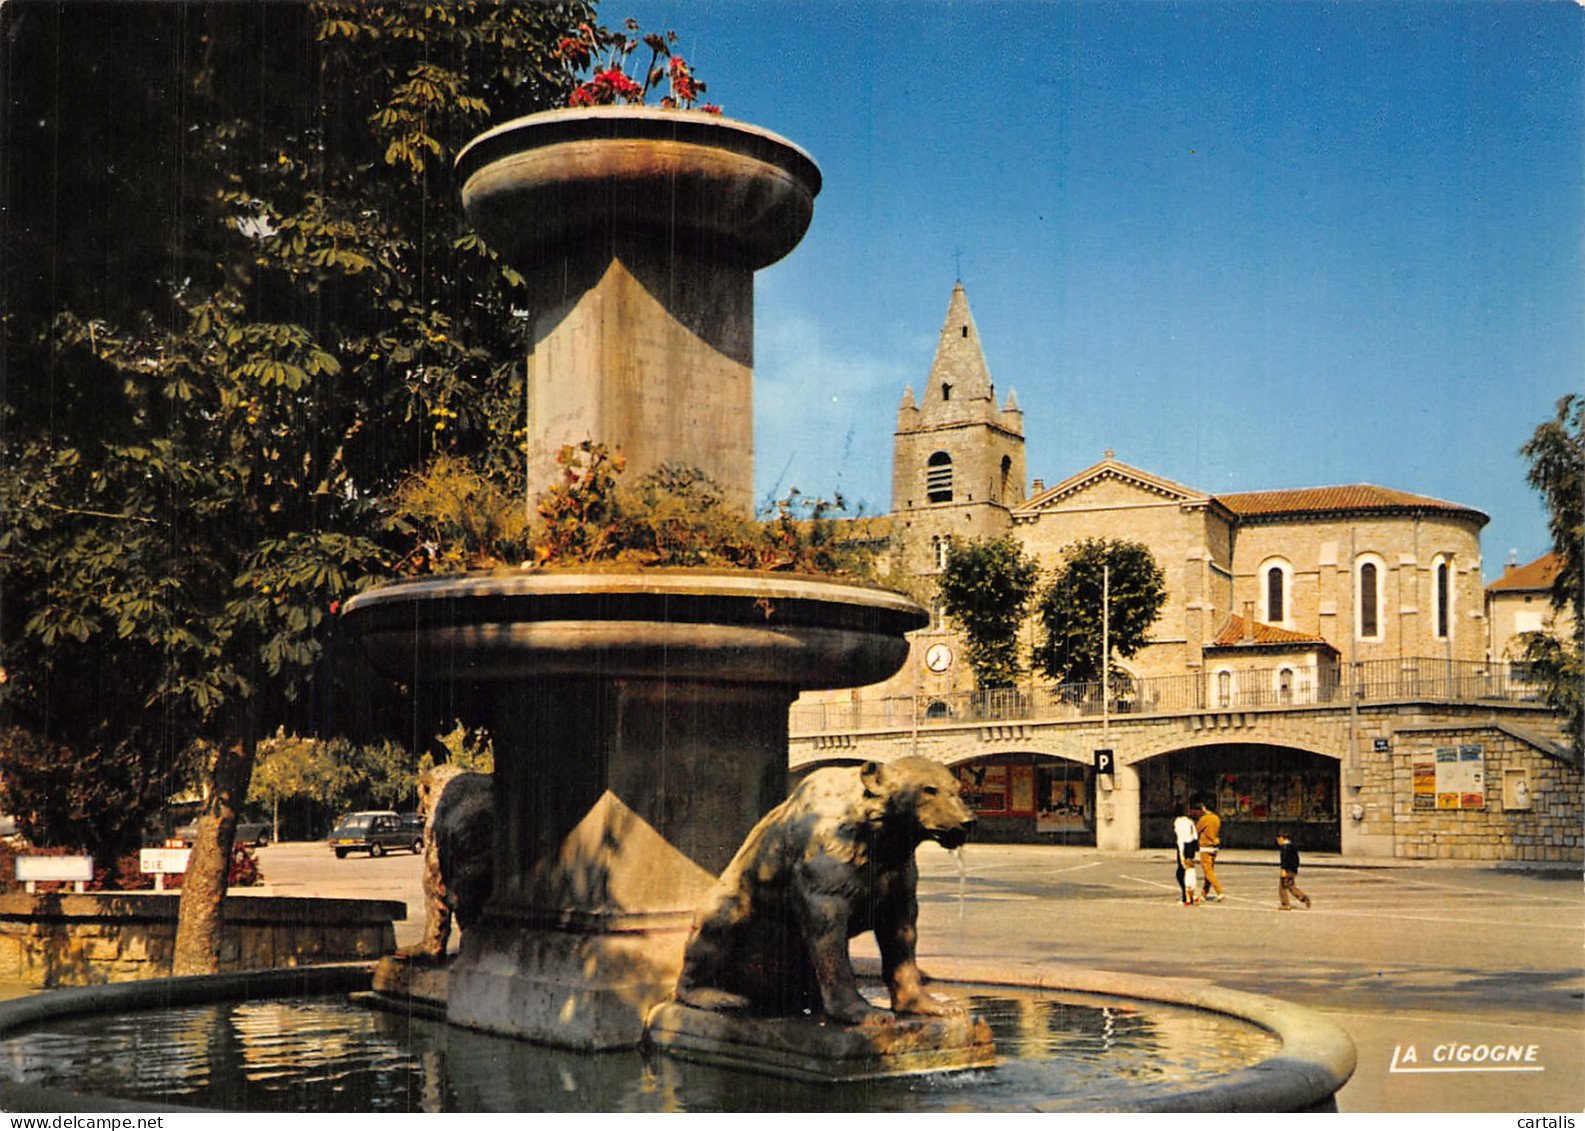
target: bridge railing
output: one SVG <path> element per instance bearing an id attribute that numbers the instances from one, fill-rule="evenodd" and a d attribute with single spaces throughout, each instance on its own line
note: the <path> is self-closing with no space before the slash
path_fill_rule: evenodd
<path id="1" fill-rule="evenodd" d="M 797 703 L 790 713 L 790 730 L 795 737 L 861 730 L 896 730 L 971 722 L 1058 721 L 1101 717 L 1104 710 L 1117 717 L 1220 711 L 1411 700 L 1444 702 L 1539 701 L 1543 694 L 1522 663 L 1463 661 L 1422 657 L 1363 662 L 1328 673 L 1274 668 L 1211 673 L 1137 679 L 1118 687 L 1104 706 L 1100 682 L 983 690 L 935 695 L 901 696 L 846 702 Z"/>

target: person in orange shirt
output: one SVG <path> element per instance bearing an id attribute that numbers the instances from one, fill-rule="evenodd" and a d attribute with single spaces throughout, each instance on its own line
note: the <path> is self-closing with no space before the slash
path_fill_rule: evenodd
<path id="1" fill-rule="evenodd" d="M 1201 878 L 1202 899 L 1207 902 L 1220 902 L 1226 897 L 1216 875 L 1214 865 L 1219 846 L 1220 818 L 1216 812 L 1210 808 L 1208 800 L 1202 795 L 1193 802 L 1189 815 L 1194 818 L 1199 842 L 1199 850 L 1197 857 Z"/>

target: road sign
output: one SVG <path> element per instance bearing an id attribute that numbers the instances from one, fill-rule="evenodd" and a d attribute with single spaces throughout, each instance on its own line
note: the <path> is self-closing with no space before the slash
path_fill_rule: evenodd
<path id="1" fill-rule="evenodd" d="M 82 891 L 82 884 L 93 879 L 93 857 L 88 855 L 48 856 L 19 855 L 15 859 L 15 880 L 25 883 L 27 891 L 34 892 L 36 882 L 74 882 L 78 891 Z"/>
<path id="2" fill-rule="evenodd" d="M 191 849 L 180 846 L 180 848 L 145 848 L 140 851 L 140 871 L 146 874 L 170 874 L 183 873 L 187 870 Z"/>
<path id="3" fill-rule="evenodd" d="M 1114 753 L 1112 749 L 1095 749 L 1094 754 L 1094 772 L 1098 775 L 1112 775 L 1114 771 Z"/>

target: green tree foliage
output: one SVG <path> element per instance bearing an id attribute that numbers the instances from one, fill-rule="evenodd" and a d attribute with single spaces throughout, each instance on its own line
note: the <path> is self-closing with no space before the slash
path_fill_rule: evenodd
<path id="1" fill-rule="evenodd" d="M 1019 541 L 1010 535 L 994 539 L 981 539 L 963 543 L 952 541 L 937 588 L 946 615 L 954 621 L 966 639 L 966 657 L 981 688 L 1011 687 L 1022 672 L 1017 636 L 1039 579 L 1039 564 L 1024 555 Z"/>
<path id="2" fill-rule="evenodd" d="M 439 736 L 438 741 L 445 753 L 445 762 L 465 772 L 490 773 L 494 770 L 493 740 L 485 728 L 469 728 L 459 720 L 450 731 Z M 433 759 L 427 754 L 420 760 L 419 771 L 420 776 L 435 765 Z"/>
<path id="3" fill-rule="evenodd" d="M 1127 540 L 1085 539 L 1066 548 L 1058 568 L 1038 601 L 1038 613 L 1045 636 L 1033 653 L 1036 665 L 1056 683 L 1100 682 L 1103 669 L 1103 587 L 1109 587 L 1109 639 L 1114 657 L 1131 658 L 1144 644 L 1166 601 L 1165 574 L 1145 545 Z"/>
<path id="4" fill-rule="evenodd" d="M 283 729 L 259 743 L 248 798 L 249 802 L 269 805 L 306 800 L 335 813 L 370 808 L 392 809 L 410 807 L 416 803 L 417 777 L 422 765 L 404 745 L 387 740 L 358 744 L 341 737 L 323 738 L 290 734 Z"/>
<path id="5" fill-rule="evenodd" d="M 51 4 L 23 1 L 3 5 L 5 66 L 4 392 L 0 402 L 0 581 L 5 714 L 50 750 L 133 763 L 123 780 L 174 784 L 182 752 L 205 740 L 217 753 L 199 844 L 182 898 L 218 904 L 236 807 L 247 793 L 255 741 L 281 723 L 306 732 L 318 724 L 333 608 L 407 551 L 376 502 L 441 451 L 473 457 L 500 475 L 516 465 L 523 433 L 520 325 L 507 315 L 521 280 L 463 226 L 449 169 L 457 148 L 492 122 L 560 102 L 573 77 L 553 44 L 592 12 L 587 4 Z M 142 806 L 161 787 L 136 785 L 118 796 Z"/>
<path id="6" fill-rule="evenodd" d="M 1547 507 L 1554 551 L 1561 566 L 1552 586 L 1551 603 L 1555 610 L 1572 614 L 1572 634 L 1565 640 L 1541 632 L 1526 635 L 1526 656 L 1536 677 L 1546 686 L 1549 703 L 1563 715 L 1577 762 L 1585 763 L 1585 599 L 1585 569 L 1581 569 L 1585 546 L 1585 398 L 1569 395 L 1559 400 L 1555 418 L 1540 425 L 1521 451 L 1530 464 L 1528 482 L 1541 494 Z"/>

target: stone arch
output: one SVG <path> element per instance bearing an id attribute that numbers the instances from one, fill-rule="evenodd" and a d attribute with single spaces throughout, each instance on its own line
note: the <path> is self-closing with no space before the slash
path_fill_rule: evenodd
<path id="1" fill-rule="evenodd" d="M 941 761 L 954 771 L 977 818 L 974 840 L 992 843 L 1031 843 L 1094 846 L 1096 842 L 1096 788 L 1091 766 L 1063 752 L 1036 749 L 1014 742 L 993 745 L 982 743 L 977 749 L 961 746 L 942 752 Z"/>
<path id="2" fill-rule="evenodd" d="M 1214 797 L 1213 806 L 1223 819 L 1222 847 L 1271 849 L 1277 830 L 1286 830 L 1302 850 L 1335 852 L 1341 849 L 1342 819 L 1341 759 L 1333 754 L 1244 735 L 1222 734 L 1162 750 L 1133 762 L 1140 781 L 1140 846 L 1165 847 L 1171 844 L 1170 826 L 1176 802 L 1204 794 Z"/>

